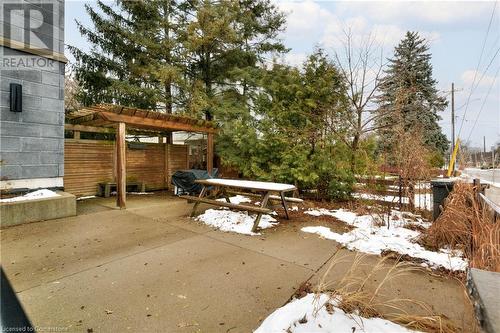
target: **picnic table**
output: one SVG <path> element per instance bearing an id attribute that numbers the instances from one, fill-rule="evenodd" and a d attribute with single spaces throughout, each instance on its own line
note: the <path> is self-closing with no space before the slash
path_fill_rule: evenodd
<path id="1" fill-rule="evenodd" d="M 200 203 L 210 204 L 216 206 L 226 207 L 238 210 L 243 210 L 257 213 L 252 230 L 253 232 L 257 231 L 259 223 L 263 214 L 269 214 L 273 211 L 267 206 L 270 200 L 280 201 L 284 209 L 286 218 L 289 219 L 287 202 L 302 202 L 300 198 L 286 197 L 285 193 L 297 191 L 297 188 L 293 185 L 280 183 L 253 181 L 233 179 L 226 179 L 210 178 L 212 179 L 196 180 L 195 182 L 202 185 L 203 187 L 198 197 L 185 195 L 179 197 L 195 202 L 191 215 L 194 216 L 197 208 Z M 260 198 L 260 206 L 231 203 L 229 197 L 229 193 L 245 195 Z M 211 197 L 207 196 L 211 188 L 215 194 Z M 225 198 L 225 201 L 217 200 L 217 197 Z M 243 192 L 234 191 L 235 188 Z"/>

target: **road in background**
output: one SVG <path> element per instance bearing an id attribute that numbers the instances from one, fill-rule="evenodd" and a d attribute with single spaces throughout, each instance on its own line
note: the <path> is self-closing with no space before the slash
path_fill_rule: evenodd
<path id="1" fill-rule="evenodd" d="M 484 183 L 489 183 L 497 187 L 500 187 L 500 169 L 481 169 L 471 168 L 468 168 L 464 169 L 463 173 L 472 178 L 478 178 Z"/>

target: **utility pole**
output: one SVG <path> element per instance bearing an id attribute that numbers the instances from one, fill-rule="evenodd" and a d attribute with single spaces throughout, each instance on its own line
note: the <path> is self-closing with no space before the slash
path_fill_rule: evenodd
<path id="1" fill-rule="evenodd" d="M 483 136 L 483 165 L 486 165 L 487 156 L 486 153 L 486 143 L 485 136 Z"/>
<path id="2" fill-rule="evenodd" d="M 452 163 L 453 155 L 453 151 L 454 153 L 456 143 L 455 140 L 455 109 L 454 92 L 455 94 L 454 82 L 452 82 L 451 89 L 451 115 L 452 135 L 452 143 L 450 151 L 450 163 Z M 457 163 L 453 163 L 452 177 L 453 176 L 455 176 L 456 164 Z M 457 158 L 456 155 L 455 158 Z"/>
<path id="3" fill-rule="evenodd" d="M 454 89 L 454 83 L 452 83 L 451 92 L 451 116 L 452 134 L 452 151 L 455 144 L 455 111 L 454 94 L 455 90 Z"/>

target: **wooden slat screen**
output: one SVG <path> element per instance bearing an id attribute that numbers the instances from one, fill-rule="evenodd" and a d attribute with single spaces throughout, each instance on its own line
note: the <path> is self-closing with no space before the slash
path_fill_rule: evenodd
<path id="1" fill-rule="evenodd" d="M 96 195 L 98 183 L 110 181 L 114 181 L 115 150 L 114 141 L 101 141 L 65 139 L 65 167 L 64 186 L 66 191 L 77 196 Z M 127 148 L 126 160 L 127 164 L 127 180 L 144 182 L 147 190 L 156 190 L 170 188 L 170 177 L 176 170 L 187 169 L 188 147 L 184 145 L 178 145 L 151 143 L 144 143 L 144 149 L 133 149 Z M 167 158 L 164 157 L 167 151 Z"/>
<path id="2" fill-rule="evenodd" d="M 97 185 L 99 182 L 112 181 L 114 177 L 113 174 L 114 154 L 115 150 L 114 146 L 114 142 L 104 141 L 92 141 L 88 140 L 76 141 L 65 140 L 64 163 L 65 163 L 64 186 L 66 191 L 78 196 L 87 195 L 95 195 L 97 192 Z"/>
<path id="3" fill-rule="evenodd" d="M 189 168 L 188 161 L 188 145 L 168 145 L 168 153 L 167 164 L 168 174 L 167 183 L 170 188 L 171 178 L 172 174 L 179 170 L 184 170 Z"/>
<path id="4" fill-rule="evenodd" d="M 145 183 L 147 190 L 157 190 L 165 188 L 165 172 L 164 168 L 165 163 L 164 144 L 147 144 L 144 149 L 127 149 L 127 154 L 126 156 L 127 164 L 126 168 L 127 180 L 140 181 Z"/>

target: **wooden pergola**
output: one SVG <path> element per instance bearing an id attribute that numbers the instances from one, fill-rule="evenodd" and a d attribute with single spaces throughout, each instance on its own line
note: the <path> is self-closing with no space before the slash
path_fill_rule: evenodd
<path id="1" fill-rule="evenodd" d="M 217 127 L 215 123 L 209 121 L 182 116 L 162 113 L 155 111 L 108 104 L 102 104 L 91 107 L 85 107 L 70 113 L 66 115 L 66 122 L 65 129 L 75 131 L 75 133 L 84 132 L 107 133 L 115 133 L 117 170 L 116 180 L 117 188 L 117 206 L 121 208 L 126 208 L 126 132 L 160 137 L 165 134 L 179 131 L 203 133 L 207 134 L 207 172 L 212 175 L 214 154 L 214 135 L 217 131 Z"/>

